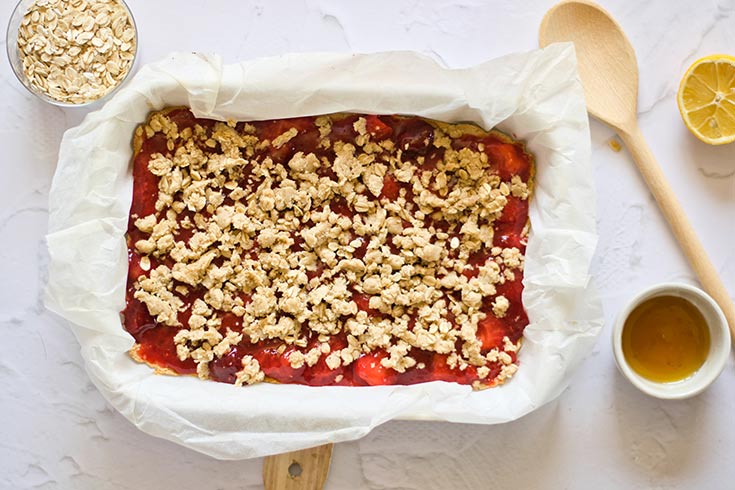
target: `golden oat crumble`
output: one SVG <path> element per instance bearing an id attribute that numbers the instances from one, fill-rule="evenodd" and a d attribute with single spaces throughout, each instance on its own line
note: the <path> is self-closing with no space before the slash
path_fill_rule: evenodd
<path id="1" fill-rule="evenodd" d="M 236 373 L 236 377 L 235 386 L 241 386 L 244 384 L 253 384 L 264 380 L 264 374 L 260 368 L 259 362 L 251 356 L 247 355 L 242 358 L 242 369 Z"/>
<path id="2" fill-rule="evenodd" d="M 499 218 L 510 196 L 528 200 L 529 187 L 516 175 L 508 182 L 488 170 L 488 155 L 480 150 L 452 149 L 453 126 L 434 128 L 433 145 L 446 151 L 434 170 L 419 171 L 415 161 L 403 160 L 403 150 L 389 141 L 373 142 L 363 117 L 354 122 L 355 143 L 329 142 L 332 120 L 326 116 L 316 118 L 320 148 L 332 148 L 334 180 L 316 172 L 324 164 L 316 154 L 298 152 L 283 165 L 267 157 L 259 161 L 249 158 L 269 144 L 278 149 L 299 135 L 292 127 L 269 142 L 259 140 L 250 124 L 238 132 L 231 123 L 216 123 L 210 133 L 198 126 L 180 131 L 166 115 L 158 112 L 144 128 L 145 135 L 165 134 L 169 153 L 151 155 L 147 170 L 159 177 L 156 214 L 136 218 L 133 225 L 148 237 L 133 244 L 146 263 L 170 260 L 171 266 L 160 265 L 136 280 L 134 295 L 161 324 L 183 327 L 174 338 L 178 358 L 195 360 L 199 377 L 209 378 L 209 363 L 246 339 L 253 343 L 272 338 L 304 349 L 309 331 L 324 341 L 313 349 L 292 351 L 288 362 L 295 368 L 314 365 L 322 358 L 331 370 L 348 365 L 364 354 L 380 348 L 388 352 L 381 365 L 402 372 L 417 365 L 411 350 L 420 349 L 448 355 L 448 366 L 462 370 L 474 365 L 481 380 L 489 377 L 491 362 L 502 364 L 496 383 L 512 376 L 516 368 L 510 355 L 519 348 L 505 336 L 503 347 L 483 353 L 477 334 L 478 324 L 488 313 L 480 311 L 485 298 L 492 297 L 492 314 L 503 319 L 511 303 L 495 287 L 515 278 L 513 270 L 523 270 L 523 254 L 516 248 L 493 247 L 493 221 Z M 235 378 L 237 386 L 261 381 L 265 377 L 256 358 L 245 356 Z M 381 198 L 389 172 L 397 181 L 410 184 L 415 201 L 408 200 L 404 188 L 395 199 Z M 476 276 L 466 276 L 470 255 L 483 249 L 492 250 L 491 259 L 477 267 Z M 242 322 L 242 332 L 221 331 L 221 313 L 233 314 Z M 208 292 L 188 306 L 180 297 L 201 283 Z M 332 351 L 328 337 L 345 331 L 347 346 Z M 351 217 L 332 209 L 334 198 L 342 199 L 356 212 Z M 246 192 L 241 186 L 245 166 L 257 186 Z M 380 315 L 369 315 L 355 300 L 357 295 L 366 296 L 369 308 Z M 176 315 L 190 309 L 187 325 L 181 325 Z M 429 224 L 441 220 L 450 223 L 446 231 Z M 180 237 L 185 229 L 191 235 L 187 240 Z M 450 312 L 459 329 L 446 316 Z M 292 248 L 298 239 L 300 250 Z"/>

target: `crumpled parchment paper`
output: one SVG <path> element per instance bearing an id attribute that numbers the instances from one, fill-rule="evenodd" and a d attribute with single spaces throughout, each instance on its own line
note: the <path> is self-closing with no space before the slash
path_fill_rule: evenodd
<path id="1" fill-rule="evenodd" d="M 567 386 L 571 373 L 592 348 L 603 322 L 600 300 L 589 282 L 589 267 L 596 243 L 594 193 L 590 162 L 590 137 L 583 93 L 571 44 L 561 44 L 526 53 L 514 54 L 465 69 L 448 69 L 421 55 L 405 52 L 370 54 L 297 54 L 224 65 L 220 57 L 182 53 L 143 67 L 131 82 L 106 104 L 64 135 L 51 191 L 48 244 L 50 259 L 46 306 L 68 320 L 79 341 L 89 376 L 110 403 L 141 430 L 221 459 L 249 458 L 359 438 L 390 419 L 417 419 L 492 424 L 514 420 L 552 400 Z M 532 229 L 526 256 L 524 301 L 531 323 L 526 327 L 518 374 L 501 387 L 479 392 L 453 383 L 436 382 L 412 386 L 336 387 L 260 384 L 241 388 L 195 378 L 154 375 L 149 367 L 135 363 L 126 355 L 134 340 L 122 327 L 119 313 L 124 306 L 127 263 L 125 235 L 132 192 L 131 135 L 150 111 L 174 105 L 189 105 L 197 116 L 226 120 L 268 119 L 349 111 L 412 114 L 453 122 L 471 121 L 487 129 L 495 126 L 526 142 L 537 161 L 536 187 L 530 210 Z"/>

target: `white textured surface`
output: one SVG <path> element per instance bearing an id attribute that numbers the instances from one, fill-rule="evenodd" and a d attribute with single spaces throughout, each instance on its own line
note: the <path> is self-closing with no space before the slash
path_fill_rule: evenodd
<path id="1" fill-rule="evenodd" d="M 606 145 L 613 133 L 593 122 L 593 159 L 597 183 L 600 244 L 593 271 L 603 295 L 608 323 L 595 352 L 576 375 L 572 386 L 555 402 L 516 422 L 497 427 L 403 422 L 385 424 L 363 440 L 336 446 L 327 489 L 564 488 L 731 488 L 735 453 L 735 371 L 731 360 L 720 379 L 705 393 L 689 401 L 661 402 L 640 394 L 615 371 L 607 335 L 616 311 L 640 288 L 664 280 L 694 281 L 692 275 L 625 151 L 616 154 Z M 65 324 L 41 308 L 40 293 L 44 278 L 47 194 L 62 132 L 80 121 L 84 111 L 50 108 L 25 93 L 4 62 L 0 64 L 0 140 L 3 152 L 0 186 L 0 230 L 4 244 L 0 249 L 0 328 L 6 346 L 0 360 L 0 489 L 259 489 L 261 461 L 219 462 L 141 433 L 110 408 L 92 386 L 82 368 L 77 343 Z M 512 51 L 535 48 L 538 23 L 553 0 L 501 1 L 362 2 L 326 1 L 239 1 L 128 0 L 141 30 L 141 62 L 156 60 L 174 48 L 220 52 L 228 62 L 291 51 L 412 49 L 435 55 L 450 66 L 466 66 Z M 710 148 L 696 141 L 681 125 L 673 95 L 687 65 L 700 56 L 716 52 L 735 53 L 735 1 L 658 0 L 647 2 L 602 0 L 626 30 L 637 52 L 641 71 L 640 108 L 642 129 L 731 293 L 735 289 L 735 146 Z M 6 23 L 11 8 L 9 0 L 0 8 L 0 26 Z"/>

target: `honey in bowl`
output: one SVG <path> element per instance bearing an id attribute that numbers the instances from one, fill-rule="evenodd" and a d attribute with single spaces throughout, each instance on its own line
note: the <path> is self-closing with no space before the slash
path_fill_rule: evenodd
<path id="1" fill-rule="evenodd" d="M 674 382 L 687 378 L 699 369 L 706 359 L 710 349 L 710 336 L 709 329 L 704 317 L 697 307 L 683 298 L 669 295 L 649 298 L 637 306 L 629 315 L 624 325 L 622 333 L 622 351 L 629 365 L 638 375 L 655 382 Z"/>

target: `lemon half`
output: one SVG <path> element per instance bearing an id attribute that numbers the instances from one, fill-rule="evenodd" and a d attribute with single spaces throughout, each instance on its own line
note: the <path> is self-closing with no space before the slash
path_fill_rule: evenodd
<path id="1" fill-rule="evenodd" d="M 735 57 L 728 55 L 718 54 L 705 57 L 696 61 L 689 67 L 680 84 L 677 96 L 678 107 L 686 127 L 700 140 L 711 145 L 720 145 L 735 141 Z"/>

